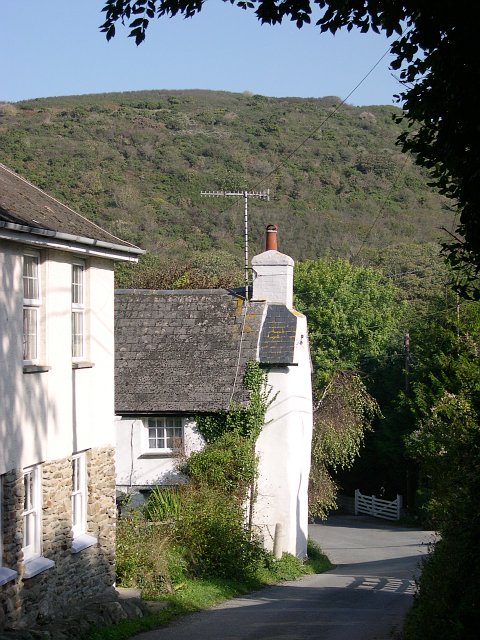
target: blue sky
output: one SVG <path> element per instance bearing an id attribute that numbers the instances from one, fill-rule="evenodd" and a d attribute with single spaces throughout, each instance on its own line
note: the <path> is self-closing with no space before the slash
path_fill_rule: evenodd
<path id="1" fill-rule="evenodd" d="M 146 41 L 138 48 L 124 29 L 118 28 L 116 37 L 108 44 L 98 28 L 102 21 L 103 0 L 2 0 L 0 14 L 0 52 L 3 63 L 0 75 L 0 101 L 15 101 L 37 97 L 148 89 L 214 89 L 238 92 L 248 91 L 270 96 L 322 97 L 334 94 L 344 99 L 387 50 L 389 42 L 382 36 L 355 32 L 338 34 L 334 37 L 307 26 L 300 30 L 290 23 L 272 27 L 259 24 L 252 12 L 245 12 L 220 0 L 208 0 L 200 15 L 188 20 L 181 18 L 153 20 Z M 347 101 L 353 105 L 392 104 L 394 94 L 400 92 L 400 86 L 388 68 L 389 54 Z"/>

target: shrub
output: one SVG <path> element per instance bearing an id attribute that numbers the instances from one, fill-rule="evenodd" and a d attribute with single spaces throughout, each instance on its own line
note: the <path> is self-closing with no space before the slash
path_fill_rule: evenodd
<path id="1" fill-rule="evenodd" d="M 171 540 L 167 527 L 154 524 L 144 519 L 140 512 L 132 510 L 129 514 L 119 519 L 117 524 L 116 541 L 116 559 L 117 585 L 125 587 L 134 587 L 142 590 L 142 595 L 147 598 L 155 598 L 166 592 L 171 592 L 173 588 L 169 564 L 173 561 L 169 548 Z"/>
<path id="2" fill-rule="evenodd" d="M 255 540 L 245 523 L 245 513 L 238 501 L 219 489 L 202 485 L 188 484 L 182 487 L 182 510 L 176 525 L 177 540 L 188 550 L 189 569 L 196 576 L 212 576 L 228 578 L 249 579 L 254 575 L 264 556 L 264 552 L 259 542 Z"/>
<path id="3" fill-rule="evenodd" d="M 180 512 L 180 493 L 178 487 L 170 487 L 154 486 L 142 510 L 144 516 L 148 521 L 168 523 L 177 519 Z"/>
<path id="4" fill-rule="evenodd" d="M 185 472 L 195 484 L 208 485 L 214 489 L 237 496 L 242 502 L 245 497 L 247 490 L 255 480 L 257 465 L 257 461 L 254 451 L 254 442 L 249 438 L 245 438 L 237 431 L 224 433 L 201 451 L 192 453 L 184 467 Z"/>

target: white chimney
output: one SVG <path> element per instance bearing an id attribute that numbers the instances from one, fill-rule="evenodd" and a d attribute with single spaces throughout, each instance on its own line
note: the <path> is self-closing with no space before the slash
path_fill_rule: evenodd
<path id="1" fill-rule="evenodd" d="M 291 257 L 281 253 L 277 249 L 277 227 L 274 225 L 267 225 L 266 251 L 252 258 L 253 284 L 253 300 L 264 300 L 271 303 L 283 304 L 290 308 L 293 308 L 293 273 L 294 261 Z"/>

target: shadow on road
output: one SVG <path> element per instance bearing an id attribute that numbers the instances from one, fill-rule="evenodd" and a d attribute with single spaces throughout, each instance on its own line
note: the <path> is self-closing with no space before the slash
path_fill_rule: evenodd
<path id="1" fill-rule="evenodd" d="M 432 537 L 432 533 L 388 525 L 368 518 L 334 517 L 324 524 L 310 526 L 310 534 L 337 565 L 335 569 L 323 574 L 307 576 L 295 582 L 283 583 L 243 597 L 231 600 L 210 610 L 191 615 L 176 621 L 167 627 L 135 636 L 138 640 L 318 640 L 391 640 L 401 629 L 406 611 L 411 606 L 415 585 L 413 577 Z"/>

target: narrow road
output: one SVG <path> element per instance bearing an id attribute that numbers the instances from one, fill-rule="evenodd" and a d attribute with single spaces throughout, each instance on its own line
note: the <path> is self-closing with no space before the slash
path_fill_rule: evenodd
<path id="1" fill-rule="evenodd" d="M 413 578 L 421 558 L 433 538 L 433 533 L 403 528 L 366 517 L 337 516 L 329 519 L 326 524 L 310 525 L 310 537 L 317 541 L 336 567 L 327 573 L 305 577 L 297 581 L 283 583 L 224 603 L 212 609 L 185 617 L 164 628 L 135 636 L 136 640 L 388 640 L 397 639 L 407 609 L 411 606 L 414 589 Z"/>

